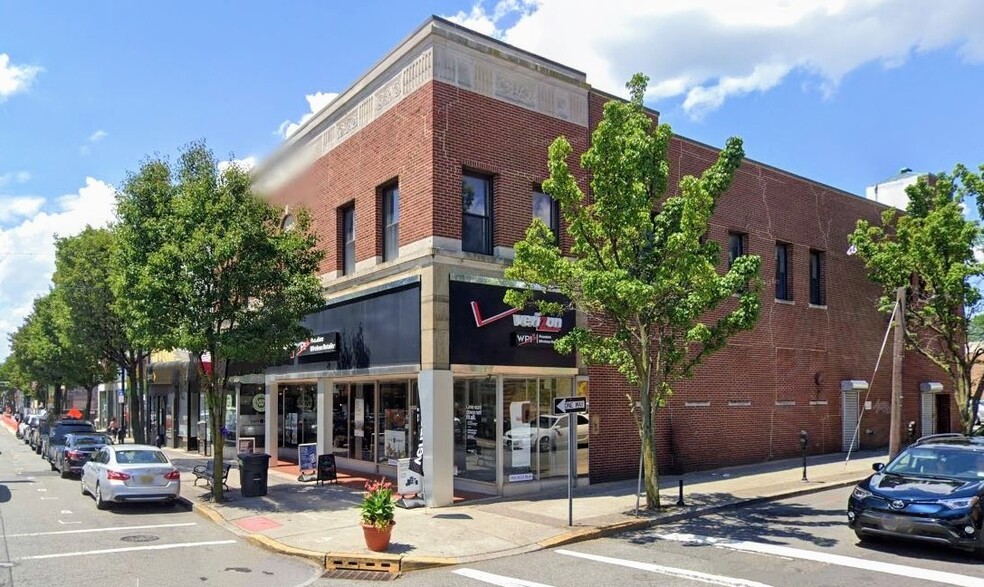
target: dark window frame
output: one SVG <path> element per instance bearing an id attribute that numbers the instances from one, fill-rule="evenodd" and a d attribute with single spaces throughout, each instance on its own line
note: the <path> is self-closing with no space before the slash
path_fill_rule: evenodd
<path id="1" fill-rule="evenodd" d="M 536 206 L 538 195 L 548 199 L 550 203 L 550 218 L 547 224 L 554 236 L 554 243 L 559 245 L 560 241 L 560 211 L 559 202 L 551 195 L 543 191 L 541 186 L 534 186 L 532 197 L 532 218 L 541 218 L 536 213 Z"/>
<path id="2" fill-rule="evenodd" d="M 382 249 L 382 261 L 387 262 L 397 259 L 399 255 L 400 196 L 399 182 L 392 182 L 380 188 Z M 395 221 L 390 217 L 391 207 L 390 202 L 395 202 Z"/>
<path id="3" fill-rule="evenodd" d="M 339 208 L 339 222 L 341 234 L 341 256 L 340 263 L 342 275 L 349 275 L 354 273 L 356 261 L 355 256 L 356 228 L 355 224 L 356 220 L 354 203 L 350 203 Z"/>
<path id="4" fill-rule="evenodd" d="M 494 203 L 494 179 L 492 175 L 465 169 L 462 173 L 462 211 L 461 234 L 462 251 L 479 254 L 492 255 L 494 238 L 493 233 L 494 221 L 493 217 Z M 485 215 L 480 215 L 469 212 L 464 201 L 464 190 L 466 178 L 470 178 L 485 183 L 486 187 L 485 198 Z M 484 238 L 478 251 L 465 246 L 469 239 L 465 235 L 467 228 L 467 219 L 478 219 L 482 222 L 484 230 Z"/>
<path id="5" fill-rule="evenodd" d="M 748 254 L 748 234 L 735 231 L 728 231 L 728 268 L 730 269 L 733 265 L 735 259 Z"/>
<path id="6" fill-rule="evenodd" d="M 792 244 L 785 242 L 777 241 L 775 245 L 775 299 L 785 301 L 793 301 L 792 272 Z"/>
<path id="7" fill-rule="evenodd" d="M 810 304 L 817 306 L 826 306 L 827 303 L 825 281 L 826 281 L 826 265 L 825 252 L 818 250 L 810 250 Z"/>

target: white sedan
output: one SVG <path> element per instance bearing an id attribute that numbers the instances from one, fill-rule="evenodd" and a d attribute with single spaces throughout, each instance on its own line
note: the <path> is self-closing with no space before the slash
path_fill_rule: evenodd
<path id="1" fill-rule="evenodd" d="M 94 495 L 97 509 L 107 509 L 111 503 L 123 502 L 158 501 L 175 503 L 180 494 L 180 473 L 159 448 L 151 445 L 108 445 L 99 450 L 83 467 L 81 475 L 81 490 L 84 495 Z"/>
<path id="2" fill-rule="evenodd" d="M 535 445 L 541 452 L 546 452 L 566 445 L 568 428 L 568 415 L 559 416 L 551 415 L 542 415 L 535 421 L 526 426 L 514 428 L 504 433 L 504 442 L 507 449 L 512 449 L 514 444 L 518 447 L 531 447 Z M 576 438 L 578 445 L 586 445 L 589 440 L 590 421 L 587 414 L 577 414 L 576 427 Z"/>

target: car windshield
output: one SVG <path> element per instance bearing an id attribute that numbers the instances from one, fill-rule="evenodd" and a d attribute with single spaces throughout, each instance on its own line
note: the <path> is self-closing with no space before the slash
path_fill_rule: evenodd
<path id="1" fill-rule="evenodd" d="M 547 429 L 552 427 L 558 422 L 558 418 L 550 416 L 540 416 L 538 420 L 538 427 L 542 429 Z"/>
<path id="2" fill-rule="evenodd" d="M 937 446 L 922 446 L 911 448 L 905 451 L 885 468 L 884 472 L 891 474 L 932 477 L 945 477 L 966 480 L 975 480 L 984 479 L 984 446 L 979 450 Z"/>
<path id="3" fill-rule="evenodd" d="M 167 458 L 162 452 L 153 450 L 141 450 L 120 450 L 116 452 L 116 461 L 120 464 L 165 464 L 169 462 Z"/>

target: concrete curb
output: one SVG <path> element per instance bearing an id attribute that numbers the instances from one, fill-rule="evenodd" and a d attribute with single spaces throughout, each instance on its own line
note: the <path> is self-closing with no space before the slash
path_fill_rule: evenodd
<path id="1" fill-rule="evenodd" d="M 767 502 L 797 497 L 850 486 L 864 479 L 866 474 L 855 478 L 827 483 L 817 483 L 801 489 L 776 492 L 768 495 L 745 499 L 646 518 L 625 520 L 605 525 L 576 529 L 527 545 L 506 550 L 463 557 L 434 557 L 377 553 L 325 553 L 296 548 L 260 534 L 242 534 L 246 540 L 255 545 L 278 554 L 304 558 L 329 568 L 329 563 L 332 559 L 363 563 L 367 561 L 376 561 L 383 565 L 398 564 L 399 572 L 406 572 L 472 563 L 573 544 L 632 531 L 636 531 Z M 228 526 L 229 522 L 209 505 L 191 502 L 182 496 L 180 500 L 190 505 L 195 512 L 220 525 Z"/>

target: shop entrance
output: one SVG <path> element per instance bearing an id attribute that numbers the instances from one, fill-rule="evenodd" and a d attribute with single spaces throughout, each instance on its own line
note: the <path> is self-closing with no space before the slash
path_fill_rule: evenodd
<path id="1" fill-rule="evenodd" d="M 332 395 L 333 431 L 332 449 L 335 455 L 359 461 L 396 466 L 398 459 L 408 457 L 416 441 L 419 428 L 419 413 L 416 381 L 399 380 L 345 383 L 335 385 Z"/>
<path id="2" fill-rule="evenodd" d="M 278 460 L 298 464 L 297 448 L 299 444 L 314 443 L 317 439 L 317 424 L 316 385 L 312 384 L 278 386 L 279 421 L 278 436 Z"/>

